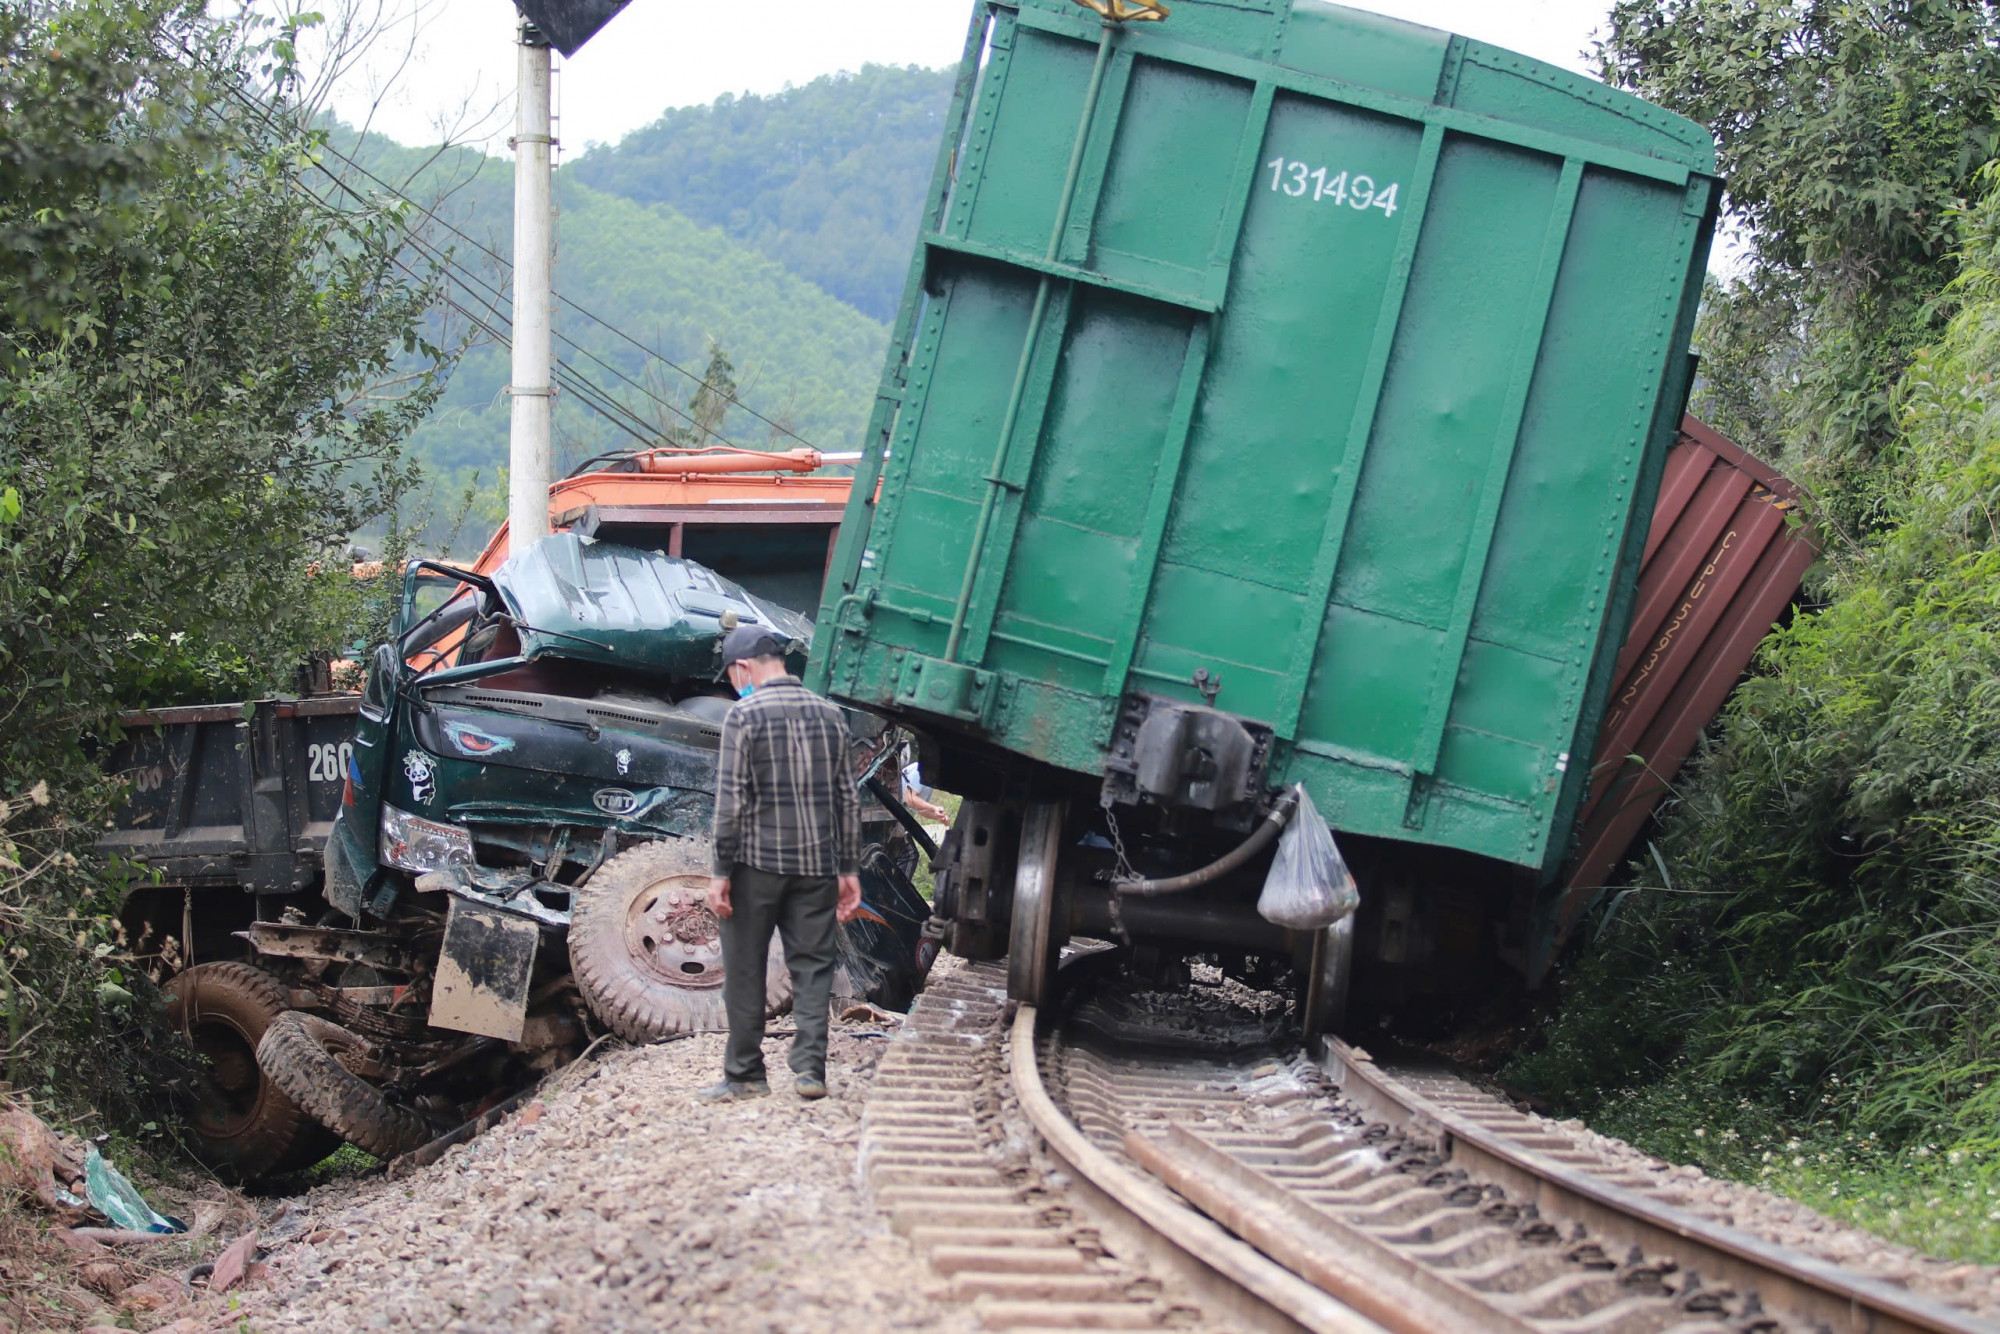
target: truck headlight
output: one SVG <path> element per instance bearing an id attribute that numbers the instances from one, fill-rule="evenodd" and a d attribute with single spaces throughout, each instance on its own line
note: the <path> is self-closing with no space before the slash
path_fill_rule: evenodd
<path id="1" fill-rule="evenodd" d="M 475 864 L 471 834 L 461 827 L 423 819 L 384 803 L 381 809 L 380 836 L 380 858 L 384 863 L 413 872 L 434 871 L 453 864 L 469 866 Z"/>

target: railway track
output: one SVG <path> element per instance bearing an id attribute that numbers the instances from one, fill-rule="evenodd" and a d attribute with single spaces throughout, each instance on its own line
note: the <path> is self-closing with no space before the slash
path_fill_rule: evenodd
<path id="1" fill-rule="evenodd" d="M 1969 1313 L 1785 1249 L 1680 1209 L 1670 1187 L 1608 1162 L 1445 1070 L 1385 1063 L 1331 1039 L 1314 1062 L 1303 1055 L 1162 1053 L 1106 1040 L 1101 1029 L 1007 1005 L 1003 968 L 971 964 L 926 992 L 882 1067 L 863 1122 L 861 1171 L 894 1224 L 928 1259 L 946 1295 L 970 1301 L 984 1328 L 1020 1330 L 1178 1328 L 1420 1334 L 1501 1331 L 1518 1334 L 1994 1334 L 1998 1327 Z"/>

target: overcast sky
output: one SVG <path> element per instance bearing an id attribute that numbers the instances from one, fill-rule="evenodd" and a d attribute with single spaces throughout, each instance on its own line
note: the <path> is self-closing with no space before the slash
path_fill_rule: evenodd
<path id="1" fill-rule="evenodd" d="M 594 142 L 612 142 L 676 106 L 709 103 L 722 93 L 768 93 L 867 63 L 945 65 L 956 62 L 970 12 L 969 0 L 635 0 L 565 66 L 558 79 L 559 135 L 571 156 Z M 373 127 L 408 144 L 434 142 L 440 121 L 459 121 L 466 107 L 489 113 L 483 132 L 469 135 L 500 152 L 509 127 L 515 64 L 513 8 L 504 0 L 387 0 L 390 13 L 401 15 L 381 46 L 399 53 L 394 63 L 385 57 L 345 85 L 334 106 L 349 121 L 365 117 L 374 101 Z M 1609 8 L 1609 0 L 1374 0 L 1362 7 L 1474 37 L 1577 70 L 1587 69 L 1581 55 Z"/>

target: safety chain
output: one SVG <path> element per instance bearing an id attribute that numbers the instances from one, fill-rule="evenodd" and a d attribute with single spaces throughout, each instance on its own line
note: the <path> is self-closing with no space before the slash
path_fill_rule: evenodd
<path id="1" fill-rule="evenodd" d="M 1103 800 L 1101 806 L 1114 847 L 1116 862 L 1109 893 L 1109 920 L 1112 931 L 1119 943 L 1129 947 L 1132 942 L 1122 920 L 1123 891 L 1120 882 L 1139 878 L 1129 859 L 1111 800 Z"/>

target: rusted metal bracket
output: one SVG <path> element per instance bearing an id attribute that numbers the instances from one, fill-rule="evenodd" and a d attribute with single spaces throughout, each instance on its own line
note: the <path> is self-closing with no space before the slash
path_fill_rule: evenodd
<path id="1" fill-rule="evenodd" d="M 246 931 L 234 933 L 261 954 L 301 959 L 359 963 L 400 972 L 413 973 L 421 971 L 418 962 L 397 937 L 387 933 L 338 928 L 301 926 L 257 921 Z"/>
<path id="2" fill-rule="evenodd" d="M 1168 5 L 1161 0 L 1077 0 L 1078 3 L 1098 14 L 1110 23 L 1141 22 L 1157 22 L 1166 20 L 1171 12 Z"/>

